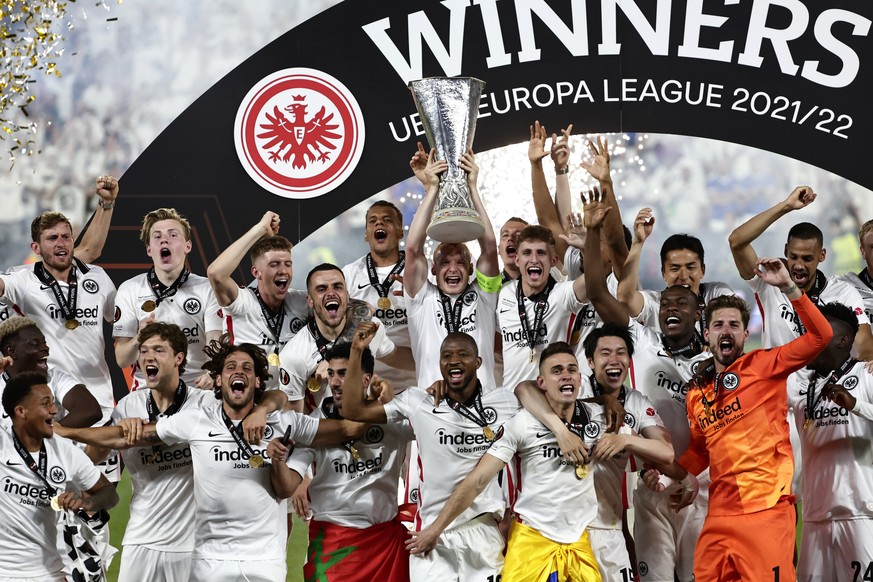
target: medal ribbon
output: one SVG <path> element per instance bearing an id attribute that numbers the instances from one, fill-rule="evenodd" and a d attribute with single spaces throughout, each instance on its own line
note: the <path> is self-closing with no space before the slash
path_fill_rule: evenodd
<path id="1" fill-rule="evenodd" d="M 824 391 L 820 391 L 816 398 L 815 393 L 816 385 L 819 377 L 816 372 L 812 372 L 807 393 L 807 405 L 804 414 L 805 421 L 804 425 L 813 420 L 813 414 L 815 409 L 818 405 L 822 398 Z M 826 383 L 827 384 L 837 383 L 841 377 L 858 362 L 855 358 L 850 357 L 836 370 L 831 373 Z"/>
<path id="2" fill-rule="evenodd" d="M 147 280 L 150 287 L 156 298 L 155 305 L 157 307 L 165 299 L 175 295 L 180 287 L 186 282 L 190 274 L 189 270 L 185 266 L 176 279 L 169 287 L 163 284 L 157 277 L 154 266 L 147 272 Z"/>
<path id="3" fill-rule="evenodd" d="M 273 335 L 276 342 L 275 352 L 278 353 L 280 342 L 280 338 L 285 316 L 285 309 L 283 304 L 278 313 L 274 313 L 263 300 L 257 288 L 253 288 L 252 291 L 258 301 L 262 314 L 269 331 Z"/>
<path id="4" fill-rule="evenodd" d="M 820 305 L 820 295 L 824 290 L 828 283 L 826 276 L 820 271 L 816 269 L 816 275 L 812 286 L 806 294 L 813 303 L 818 306 Z M 800 331 L 800 335 L 806 334 L 806 329 L 795 310 L 794 319 Z"/>
<path id="5" fill-rule="evenodd" d="M 323 359 L 323 356 L 326 350 L 333 346 L 336 340 L 329 340 L 323 336 L 318 327 L 314 318 L 311 318 L 308 323 L 308 328 L 314 339 L 319 353 L 320 359 Z"/>
<path id="6" fill-rule="evenodd" d="M 546 287 L 540 292 L 531 296 L 529 300 L 535 303 L 534 314 L 534 324 L 532 330 L 528 321 L 524 304 L 524 298 L 522 287 L 522 283 L 519 279 L 517 286 L 516 291 L 517 304 L 522 335 L 528 343 L 529 350 L 534 351 L 536 343 L 536 335 L 542 324 L 545 312 L 548 305 L 548 297 L 556 282 L 550 274 Z"/>
<path id="7" fill-rule="evenodd" d="M 705 285 L 702 281 L 699 285 L 698 304 L 698 308 L 700 312 L 700 317 L 698 321 L 698 325 L 695 331 L 698 341 L 702 346 L 704 334 L 704 330 L 706 329 L 706 320 L 705 315 L 706 303 L 704 298 L 705 296 Z"/>
<path id="8" fill-rule="evenodd" d="M 234 426 L 232 421 L 227 415 L 222 405 L 221 412 L 222 418 L 228 430 L 244 456 L 245 459 L 249 459 L 255 454 L 253 449 L 245 440 L 242 436 L 242 421 L 239 425 Z"/>
<path id="9" fill-rule="evenodd" d="M 77 300 L 77 265 L 74 263 L 71 267 L 68 276 L 68 293 L 66 299 L 60 285 L 53 275 L 46 270 L 42 261 L 34 263 L 34 273 L 42 284 L 49 287 L 54 295 L 57 304 L 65 321 L 75 320 Z"/>
<path id="10" fill-rule="evenodd" d="M 569 422 L 564 421 L 565 426 L 574 434 L 584 441 L 584 428 L 590 421 L 590 417 L 587 410 L 581 401 L 576 400 L 573 415 Z"/>
<path id="11" fill-rule="evenodd" d="M 450 297 L 439 291 L 441 305 L 444 318 L 444 325 L 448 333 L 457 332 L 460 326 L 462 309 L 463 305 L 462 298 L 470 288 L 469 284 L 455 301 L 452 306 Z"/>
<path id="12" fill-rule="evenodd" d="M 590 376 L 590 382 L 595 396 L 599 396 L 603 394 L 604 391 L 602 387 L 596 379 L 594 372 Z M 626 397 L 625 385 L 621 385 L 618 396 L 618 400 L 622 406 L 624 406 Z"/>
<path id="13" fill-rule="evenodd" d="M 181 379 L 176 390 L 173 403 L 162 413 L 166 416 L 171 416 L 180 410 L 185 401 L 187 394 L 187 387 Z M 150 423 L 156 422 L 159 414 L 161 414 L 154 399 L 151 389 L 146 402 L 146 408 Z M 160 445 L 152 445 L 152 454 L 154 455 L 160 451 Z"/>
<path id="14" fill-rule="evenodd" d="M 445 395 L 444 399 L 454 411 L 483 429 L 489 425 L 486 419 L 484 409 L 481 398 L 481 382 L 477 381 L 477 387 L 473 398 L 473 402 L 475 413 L 468 406 Z"/>
<path id="15" fill-rule="evenodd" d="M 698 335 L 697 330 L 695 332 L 687 345 L 680 347 L 668 347 L 665 342 L 666 337 L 662 335 L 662 347 L 667 354 L 672 358 L 689 355 L 690 356 L 696 355 L 702 352 L 702 344 Z"/>
<path id="16" fill-rule="evenodd" d="M 380 284 L 375 265 L 369 252 L 365 259 L 368 277 L 371 285 L 377 292 L 380 298 L 388 297 L 390 289 L 394 282 L 393 276 L 399 274 L 403 269 L 405 265 L 405 251 L 400 250 L 399 253 L 399 259 L 385 279 Z"/>
<path id="17" fill-rule="evenodd" d="M 47 457 L 45 443 L 41 442 L 41 447 L 39 453 L 39 459 L 38 464 L 33 458 L 31 454 L 26 450 L 13 429 L 12 434 L 15 449 L 30 470 L 45 483 L 49 495 L 54 496 L 57 491 L 55 487 L 50 484 L 46 476 L 47 472 Z"/>

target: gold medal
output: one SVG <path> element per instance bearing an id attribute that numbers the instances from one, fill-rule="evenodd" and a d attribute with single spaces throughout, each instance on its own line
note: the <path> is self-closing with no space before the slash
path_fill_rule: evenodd
<path id="1" fill-rule="evenodd" d="M 493 429 L 490 428 L 492 427 L 485 425 L 487 426 L 482 427 L 483 433 L 485 437 L 488 441 L 493 441 L 495 436 L 494 433 Z"/>
<path id="2" fill-rule="evenodd" d="M 349 450 L 354 460 L 356 461 L 360 460 L 360 455 L 355 446 L 349 445 Z"/>
<path id="3" fill-rule="evenodd" d="M 384 310 L 391 308 L 392 304 L 390 298 L 386 297 L 380 297 L 377 303 L 378 308 Z"/>
<path id="4" fill-rule="evenodd" d="M 253 454 L 249 459 L 249 463 L 251 467 L 256 469 L 261 468 L 264 464 L 264 458 L 259 454 Z"/>
<path id="5" fill-rule="evenodd" d="M 279 353 L 273 352 L 268 355 L 267 359 L 270 366 L 278 367 L 280 363 Z"/>
<path id="6" fill-rule="evenodd" d="M 70 319 L 66 320 L 65 325 L 66 329 L 70 330 L 74 330 L 79 327 L 79 323 L 78 320 L 74 319 Z"/>
<path id="7" fill-rule="evenodd" d="M 585 463 L 580 465 L 576 465 L 575 469 L 575 473 L 576 477 L 580 480 L 586 478 L 589 474 L 589 467 Z"/>
<path id="8" fill-rule="evenodd" d="M 157 305 L 155 301 L 151 300 L 146 300 L 141 306 L 142 311 L 147 312 L 152 312 L 156 309 Z"/>
<path id="9" fill-rule="evenodd" d="M 59 496 L 55 495 L 55 496 L 51 498 L 50 503 L 51 508 L 56 512 L 60 512 L 61 508 L 59 500 Z"/>
<path id="10" fill-rule="evenodd" d="M 321 383 L 319 379 L 312 375 L 307 381 L 307 387 L 310 392 L 315 393 L 319 392 L 321 389 Z"/>

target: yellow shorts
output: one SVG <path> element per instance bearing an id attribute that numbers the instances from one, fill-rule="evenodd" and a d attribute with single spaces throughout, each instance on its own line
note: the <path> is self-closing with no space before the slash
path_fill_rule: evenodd
<path id="1" fill-rule="evenodd" d="M 583 533 L 578 541 L 570 544 L 561 544 L 548 539 L 532 528 L 514 521 L 511 526 L 502 578 L 502 582 L 545 582 L 570 580 L 574 582 L 601 582 L 601 577 L 597 563 L 590 545 L 587 531 Z"/>

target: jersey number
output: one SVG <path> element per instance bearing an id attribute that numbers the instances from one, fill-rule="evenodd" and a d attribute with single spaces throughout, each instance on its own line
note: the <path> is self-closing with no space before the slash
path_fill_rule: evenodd
<path id="1" fill-rule="evenodd" d="M 858 561 L 852 561 L 851 566 L 854 571 L 853 582 L 858 582 L 873 581 L 873 562 L 868 563 L 866 570 L 864 571 L 863 578 L 861 576 L 862 568 L 862 564 Z"/>

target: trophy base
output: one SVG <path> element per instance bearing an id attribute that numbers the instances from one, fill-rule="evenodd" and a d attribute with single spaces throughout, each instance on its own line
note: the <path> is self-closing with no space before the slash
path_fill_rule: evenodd
<path id="1" fill-rule="evenodd" d="M 474 209 L 457 207 L 441 209 L 434 212 L 431 222 L 427 229 L 427 235 L 431 238 L 440 242 L 449 243 L 463 243 L 481 238 L 484 234 L 485 230 L 479 215 Z"/>

